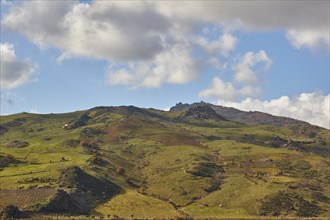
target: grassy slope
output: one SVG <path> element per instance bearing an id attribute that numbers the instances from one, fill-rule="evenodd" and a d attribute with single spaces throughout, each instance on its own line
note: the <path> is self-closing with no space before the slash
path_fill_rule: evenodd
<path id="1" fill-rule="evenodd" d="M 107 178 L 121 186 L 124 190 L 122 194 L 107 202 L 96 207 L 95 212 L 106 216 L 137 217 L 141 218 L 150 217 L 173 217 L 183 215 L 190 215 L 196 217 L 254 217 L 260 215 L 260 207 L 266 196 L 275 194 L 279 191 L 291 189 L 293 184 L 300 184 L 294 190 L 309 201 L 315 200 L 314 191 L 304 187 L 318 183 L 319 191 L 323 196 L 330 197 L 328 181 L 329 168 L 325 158 L 314 154 L 308 154 L 284 148 L 272 148 L 267 144 L 271 137 L 278 136 L 288 140 L 303 141 L 312 141 L 309 136 L 290 128 L 280 128 L 268 126 L 247 126 L 231 122 L 192 119 L 173 123 L 181 113 L 168 113 L 155 110 L 142 111 L 137 114 L 127 113 L 125 108 L 121 107 L 108 111 L 95 109 L 87 112 L 77 112 L 68 114 L 46 115 L 23 114 L 8 116 L 1 116 L 1 124 L 5 124 L 19 118 L 27 119 L 21 125 L 13 127 L 7 126 L 9 131 L 2 135 L 0 141 L 0 151 L 7 155 L 12 155 L 23 163 L 13 164 L 0 171 L 1 206 L 11 203 L 24 208 L 43 202 L 55 191 L 60 170 L 71 165 L 77 165 L 97 176 Z M 70 147 L 63 145 L 63 141 L 69 139 L 77 139 L 97 142 L 99 149 L 97 154 L 109 163 L 105 167 L 86 162 L 96 153 L 87 152 L 80 146 Z M 290 172 L 281 170 L 277 163 L 291 161 L 293 165 L 298 160 L 308 161 L 312 166 L 311 170 L 318 175 L 306 176 L 305 171 Z M 76 119 L 84 113 L 88 114 L 91 118 L 86 125 L 72 130 L 64 130 L 63 125 Z M 202 166 L 204 164 L 222 165 L 226 172 L 221 174 L 221 186 L 210 189 L 215 181 L 214 176 L 217 170 Z M 87 127 L 98 129 L 102 133 L 86 138 L 80 133 Z M 23 148 L 8 148 L 8 144 L 14 140 L 27 141 L 29 145 Z M 329 210 L 329 201 L 316 201 L 324 211 L 319 215 L 327 216 Z M 318 135 L 329 145 L 329 130 L 319 130 Z M 24 199 L 34 193 L 33 190 L 40 190 L 39 196 L 31 200 Z M 126 169 L 125 175 L 118 175 L 115 169 L 120 166 Z M 212 175 L 206 177 L 192 174 L 201 170 Z M 15 196 L 10 196 L 13 189 L 22 189 L 15 191 Z M 249 141 L 244 140 L 249 137 Z"/>

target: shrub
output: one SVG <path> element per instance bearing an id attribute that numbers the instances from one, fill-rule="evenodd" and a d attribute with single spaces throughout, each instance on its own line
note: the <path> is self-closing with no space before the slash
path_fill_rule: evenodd
<path id="1" fill-rule="evenodd" d="M 312 167 L 308 161 L 302 160 L 298 160 L 293 166 L 293 168 L 301 170 L 308 170 Z"/>
<path id="2" fill-rule="evenodd" d="M 118 167 L 116 171 L 118 174 L 122 175 L 127 171 L 122 167 Z"/>
<path id="3" fill-rule="evenodd" d="M 277 165 L 277 167 L 284 171 L 288 171 L 292 170 L 292 163 L 290 161 L 284 160 L 280 160 L 282 161 L 278 161 L 276 165 Z"/>
<path id="4" fill-rule="evenodd" d="M 301 217 L 313 217 L 317 216 L 321 212 L 321 208 L 317 204 L 316 202 L 311 202 L 307 201 L 302 197 L 296 193 L 292 191 L 280 191 L 274 195 L 266 197 L 263 202 L 260 210 L 260 214 L 266 216 L 293 215 L 291 214 Z"/>
<path id="5" fill-rule="evenodd" d="M 101 134 L 102 134 L 102 133 L 101 129 L 91 128 L 87 127 L 89 128 L 84 128 L 81 132 L 80 134 L 81 138 L 92 138 L 96 137 Z"/>
<path id="6" fill-rule="evenodd" d="M 282 214 L 287 214 L 290 210 L 294 209 L 294 204 L 292 199 L 287 193 L 283 192 L 280 192 L 272 196 L 267 197 L 266 199 L 267 200 L 262 203 L 261 210 L 260 214 L 266 216 L 278 216 Z"/>
<path id="7" fill-rule="evenodd" d="M 19 140 L 15 140 L 11 142 L 6 146 L 9 148 L 23 148 L 28 146 L 29 144 L 28 142 Z"/>
<path id="8" fill-rule="evenodd" d="M 301 217 L 313 217 L 317 216 L 320 212 L 321 210 L 319 206 L 314 202 L 309 202 L 305 200 L 303 200 L 300 207 L 299 207 L 297 211 L 297 215 Z"/>
<path id="9" fill-rule="evenodd" d="M 80 142 L 80 140 L 76 139 L 67 139 L 63 141 L 61 145 L 65 147 L 76 147 Z"/>
<path id="10" fill-rule="evenodd" d="M 11 164 L 17 164 L 21 162 L 19 161 L 13 157 L 14 156 L 8 155 L 0 154 L 0 168 L 4 168 L 10 165 Z"/>
<path id="11" fill-rule="evenodd" d="M 89 163 L 95 165 L 103 166 L 108 164 L 108 162 L 100 157 L 100 156 L 94 154 L 91 158 L 86 161 Z"/>

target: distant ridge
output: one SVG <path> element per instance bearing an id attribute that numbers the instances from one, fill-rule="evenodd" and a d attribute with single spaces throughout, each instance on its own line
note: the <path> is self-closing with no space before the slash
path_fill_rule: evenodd
<path id="1" fill-rule="evenodd" d="M 175 112 L 186 111 L 190 109 L 195 108 L 198 106 L 208 106 L 212 108 L 218 115 L 228 120 L 245 124 L 250 125 L 263 125 L 286 126 L 315 126 L 306 122 L 286 117 L 279 116 L 275 116 L 270 114 L 257 111 L 251 111 L 249 112 L 236 109 L 231 107 L 227 107 L 215 105 L 203 102 L 194 103 L 190 104 L 184 104 L 180 102 L 174 106 L 170 108 L 170 112 Z"/>

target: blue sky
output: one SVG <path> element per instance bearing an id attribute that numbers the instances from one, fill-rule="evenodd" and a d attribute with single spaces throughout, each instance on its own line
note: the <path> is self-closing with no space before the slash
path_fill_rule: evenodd
<path id="1" fill-rule="evenodd" d="M 243 1 L 210 1 L 174 2 L 160 1 L 154 2 L 82 1 L 1 1 L 1 114 L 9 114 L 21 112 L 36 112 L 40 113 L 65 112 L 91 108 L 96 106 L 131 105 L 164 109 L 172 106 L 179 102 L 189 103 L 203 101 L 234 107 L 244 110 L 257 110 L 295 118 L 325 127 L 329 126 L 329 1 L 323 1 Z"/>

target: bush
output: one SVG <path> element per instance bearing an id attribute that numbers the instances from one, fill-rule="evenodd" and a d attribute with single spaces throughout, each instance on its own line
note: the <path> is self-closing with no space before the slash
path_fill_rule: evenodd
<path id="1" fill-rule="evenodd" d="M 94 155 L 89 159 L 87 161 L 89 164 L 103 166 L 108 164 L 108 162 L 100 157 L 101 156 L 95 155 Z"/>
<path id="2" fill-rule="evenodd" d="M 125 174 L 126 170 L 122 167 L 118 167 L 116 171 L 117 173 L 121 175 Z"/>
<path id="3" fill-rule="evenodd" d="M 301 217 L 313 217 L 317 216 L 321 212 L 321 208 L 317 204 L 316 202 L 311 202 L 307 201 L 302 197 L 296 193 L 292 191 L 280 191 L 274 195 L 266 197 L 262 203 L 260 210 L 260 214 L 266 216 L 292 215 L 295 215 Z"/>
<path id="4" fill-rule="evenodd" d="M 261 210 L 260 214 L 266 216 L 278 216 L 282 214 L 288 214 L 290 210 L 293 210 L 294 208 L 294 204 L 292 199 L 289 195 L 282 191 L 272 196 L 266 197 L 266 201 L 265 201 L 262 203 Z"/>
<path id="5" fill-rule="evenodd" d="M 9 148 L 23 148 L 28 146 L 29 144 L 28 142 L 19 140 L 15 140 L 11 142 L 6 146 Z"/>
<path id="6" fill-rule="evenodd" d="M 291 171 L 292 169 L 292 163 L 290 161 L 284 160 L 280 160 L 282 161 L 278 161 L 276 165 L 277 165 L 277 167 L 281 169 L 283 171 Z"/>
<path id="7" fill-rule="evenodd" d="M 13 156 L 9 155 L 0 154 L 0 168 L 4 168 L 10 165 L 11 164 L 17 164 L 21 161 L 16 160 Z"/>
<path id="8" fill-rule="evenodd" d="M 100 129 L 92 128 L 87 127 L 89 128 L 84 128 L 81 132 L 80 134 L 81 138 L 94 138 L 103 133 L 102 132 Z"/>
<path id="9" fill-rule="evenodd" d="M 300 160 L 296 162 L 293 166 L 294 169 L 303 170 L 308 170 L 312 167 L 308 161 L 302 160 Z"/>
<path id="10" fill-rule="evenodd" d="M 321 211 L 320 207 L 314 202 L 309 202 L 305 200 L 303 200 L 301 205 L 298 209 L 297 211 L 297 215 L 301 217 L 314 217 L 318 216 L 318 215 Z"/>
<path id="11" fill-rule="evenodd" d="M 71 147 L 69 148 L 76 147 L 80 142 L 80 140 L 76 139 L 67 139 L 63 141 L 61 145 L 65 147 Z"/>

